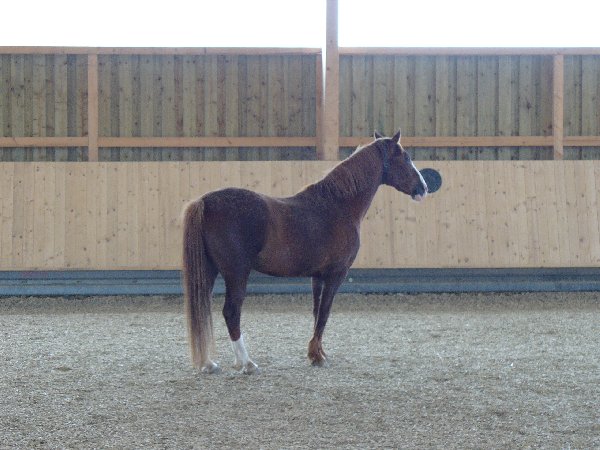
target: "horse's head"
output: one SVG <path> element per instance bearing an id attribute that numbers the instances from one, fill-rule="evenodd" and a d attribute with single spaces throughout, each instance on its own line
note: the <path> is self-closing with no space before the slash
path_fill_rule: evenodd
<path id="1" fill-rule="evenodd" d="M 387 138 L 383 137 L 376 132 L 374 136 L 378 141 L 378 146 L 382 158 L 383 166 L 383 170 L 382 183 L 393 187 L 399 191 L 411 196 L 413 200 L 420 201 L 427 195 L 428 189 L 426 182 L 414 165 L 408 153 L 402 147 L 400 143 L 401 132 L 399 131 L 391 138 Z"/>

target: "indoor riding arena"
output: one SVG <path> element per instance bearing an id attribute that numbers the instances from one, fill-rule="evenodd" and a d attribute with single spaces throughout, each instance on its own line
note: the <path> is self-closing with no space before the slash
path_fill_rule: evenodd
<path id="1" fill-rule="evenodd" d="M 0 448 L 513 448 L 600 449 L 600 48 L 339 48 L 329 16 L 327 48 L 168 48 L 0 47 Z M 270 197 L 289 197 L 320 180 L 358 147 L 372 142 L 374 130 L 391 137 L 401 128 L 401 143 L 418 169 L 435 168 L 443 179 L 440 189 L 419 202 L 389 186 L 380 186 L 360 226 L 360 249 L 336 296 L 322 341 L 328 362 L 322 367 L 312 366 L 306 355 L 315 325 L 311 279 L 250 273 L 241 321 L 248 353 L 259 372 L 246 375 L 233 367 L 234 353 L 223 315 L 225 282 L 217 277 L 212 302 L 217 373 L 202 373 L 191 361 L 182 284 L 182 210 L 192 199 L 224 187 L 241 187 Z"/>

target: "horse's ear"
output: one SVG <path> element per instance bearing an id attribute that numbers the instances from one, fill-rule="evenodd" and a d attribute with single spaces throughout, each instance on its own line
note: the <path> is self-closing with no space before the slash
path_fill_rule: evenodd
<path id="1" fill-rule="evenodd" d="M 374 131 L 374 136 L 373 134 L 374 139 L 379 139 L 383 137 L 384 136 L 382 136 L 376 131 Z"/>
<path id="2" fill-rule="evenodd" d="M 398 130 L 396 134 L 392 137 L 392 141 L 400 143 L 401 135 L 401 130 Z"/>

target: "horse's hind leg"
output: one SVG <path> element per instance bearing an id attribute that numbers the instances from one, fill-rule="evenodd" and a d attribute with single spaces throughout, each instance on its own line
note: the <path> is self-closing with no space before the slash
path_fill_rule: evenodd
<path id="1" fill-rule="evenodd" d="M 235 357 L 234 368 L 246 374 L 251 374 L 257 372 L 258 367 L 248 356 L 240 326 L 241 318 L 241 309 L 245 297 L 248 274 L 244 276 L 226 277 L 225 282 L 226 288 L 225 301 L 223 313 L 231 340 L 233 352 Z"/>

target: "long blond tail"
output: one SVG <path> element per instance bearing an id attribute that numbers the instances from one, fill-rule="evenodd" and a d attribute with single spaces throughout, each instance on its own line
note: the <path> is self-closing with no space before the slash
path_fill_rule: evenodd
<path id="1" fill-rule="evenodd" d="M 183 276 L 185 307 L 192 361 L 195 367 L 200 368 L 207 362 L 214 351 L 213 327 L 211 309 L 212 281 L 208 279 L 207 272 L 208 257 L 206 253 L 202 231 L 202 225 L 204 204 L 202 198 L 190 203 L 184 211 L 183 254 Z"/>

